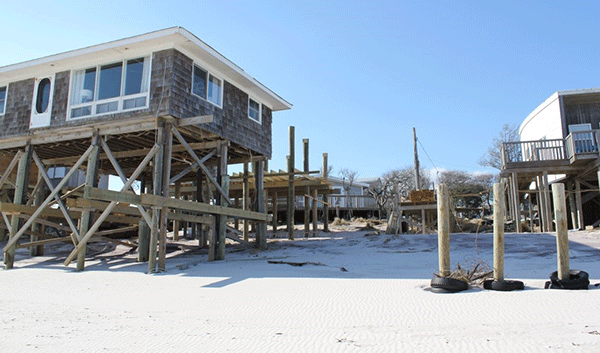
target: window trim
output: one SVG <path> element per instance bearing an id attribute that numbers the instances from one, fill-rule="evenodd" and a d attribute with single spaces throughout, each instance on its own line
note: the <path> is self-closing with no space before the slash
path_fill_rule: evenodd
<path id="1" fill-rule="evenodd" d="M 5 94 L 4 103 L 2 107 L 2 111 L 0 114 L 0 116 L 2 116 L 6 114 L 6 108 L 8 97 L 9 88 L 9 84 L 5 84 L 7 85 L 0 85 L 0 88 L 4 87 L 6 89 Z"/>
<path id="2" fill-rule="evenodd" d="M 201 65 L 195 61 L 192 64 L 190 93 L 194 96 L 200 98 L 205 101 L 219 108 L 223 109 L 224 95 L 224 90 L 225 80 L 221 76 L 214 73 L 214 71 L 207 69 L 205 65 Z M 196 67 L 206 72 L 207 74 L 206 83 L 207 81 L 206 93 L 206 97 L 203 97 L 195 93 L 194 92 L 194 83 L 195 69 Z M 221 81 L 220 92 L 220 104 L 216 104 L 208 99 L 208 85 L 210 81 L 210 76 L 211 76 Z"/>
<path id="3" fill-rule="evenodd" d="M 250 120 L 262 125 L 262 108 L 263 104 L 258 100 L 250 96 L 248 96 L 248 106 L 247 115 Z M 257 120 L 250 116 L 250 102 L 251 100 L 258 104 L 259 107 L 258 112 L 258 120 Z"/>
<path id="4" fill-rule="evenodd" d="M 93 65 L 89 65 L 70 70 L 70 81 L 68 99 L 67 111 L 68 120 L 76 120 L 107 115 L 146 109 L 150 107 L 150 94 L 152 71 L 153 53 L 143 55 L 137 55 L 133 57 L 127 57 L 120 60 L 109 60 Z M 146 92 L 129 95 L 124 96 L 126 73 L 127 75 L 127 61 L 142 58 L 147 59 L 149 64 Z M 121 73 L 120 94 L 118 97 L 114 97 L 101 100 L 97 100 L 99 87 L 100 73 L 102 67 L 105 66 L 118 63 L 119 61 L 122 66 Z M 96 75 L 94 85 L 94 93 L 93 100 L 90 102 L 76 104 L 72 104 L 75 75 L 76 71 L 86 70 L 92 68 L 96 68 Z M 146 104 L 139 107 L 124 109 L 124 101 L 132 99 L 142 98 L 146 97 Z M 117 110 L 100 113 L 96 113 L 98 105 L 117 102 Z M 77 117 L 73 117 L 73 109 L 81 108 L 91 106 L 91 114 Z"/>

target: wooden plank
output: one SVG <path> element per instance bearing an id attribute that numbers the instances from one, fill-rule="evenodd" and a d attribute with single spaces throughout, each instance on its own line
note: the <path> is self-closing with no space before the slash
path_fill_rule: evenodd
<path id="1" fill-rule="evenodd" d="M 323 153 L 322 158 L 322 178 L 325 182 L 328 178 L 329 169 L 328 162 L 328 153 Z M 329 203 L 324 202 L 323 213 L 323 231 L 325 232 L 329 232 L 328 224 L 329 222 Z M 323 194 L 323 201 L 327 201 L 327 194 Z"/>
<path id="2" fill-rule="evenodd" d="M 23 150 L 18 150 L 18 151 L 13 158 L 0 178 L 0 189 L 8 179 L 14 168 L 17 164 L 24 152 Z"/>
<path id="3" fill-rule="evenodd" d="M 208 225 L 212 224 L 213 217 L 209 216 L 203 216 L 181 213 L 176 213 L 171 210 L 169 210 L 167 214 L 168 219 L 173 220 L 186 222 L 206 224 Z"/>
<path id="4" fill-rule="evenodd" d="M 188 118 L 181 118 L 174 121 L 174 125 L 176 126 L 180 126 L 197 125 L 211 123 L 214 121 L 213 115 L 205 115 L 201 116 L 197 116 Z"/>

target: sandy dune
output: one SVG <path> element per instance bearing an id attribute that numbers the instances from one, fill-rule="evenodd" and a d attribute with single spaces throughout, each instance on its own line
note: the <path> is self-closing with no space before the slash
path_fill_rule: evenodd
<path id="1" fill-rule="evenodd" d="M 438 294 L 429 291 L 430 277 L 437 269 L 437 235 L 374 236 L 369 231 L 347 232 L 340 231 L 297 241 L 272 240 L 269 251 L 259 251 L 230 245 L 225 261 L 209 263 L 202 253 L 171 253 L 166 273 L 145 275 L 146 265 L 135 263 L 133 254 L 125 254 L 126 248 L 92 248 L 86 271 L 79 274 L 61 264 L 70 249 L 66 246 L 49 250 L 46 257 L 30 258 L 25 250 L 18 251 L 14 270 L 0 271 L 0 332 L 0 352 L 115 352 L 206 352 L 210 351 L 263 352 L 363 351 L 367 352 L 514 351 L 564 351 L 587 352 L 600 351 L 600 287 L 593 286 L 600 281 L 600 232 L 570 232 L 571 267 L 588 271 L 592 284 L 587 291 L 543 290 L 544 283 L 556 266 L 555 239 L 552 234 L 506 234 L 506 278 L 524 280 L 527 289 L 519 292 L 494 292 L 475 288 L 456 294 Z M 492 264 L 492 234 L 452 234 L 451 262 L 466 267 L 480 261 Z M 303 267 L 268 262 L 307 262 Z"/>

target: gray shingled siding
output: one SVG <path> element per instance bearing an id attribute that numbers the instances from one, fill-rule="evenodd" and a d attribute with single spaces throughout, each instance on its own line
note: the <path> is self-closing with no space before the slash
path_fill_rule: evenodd
<path id="1" fill-rule="evenodd" d="M 0 137 L 4 137 L 26 133 L 29 129 L 32 102 L 34 85 L 34 78 L 8 84 L 7 100 L 6 105 L 5 114 L 0 116 Z"/>
<path id="2" fill-rule="evenodd" d="M 182 53 L 173 50 L 173 80 L 170 110 L 171 115 L 182 118 L 195 116 L 213 114 L 214 122 L 204 126 L 207 130 L 224 137 L 239 145 L 249 148 L 255 153 L 263 154 L 269 157 L 271 156 L 271 129 L 272 119 L 271 110 L 265 107 L 263 108 L 262 125 L 248 118 L 248 94 L 226 81 L 224 83 L 224 91 L 223 108 L 218 107 L 201 98 L 191 94 L 193 61 Z"/>
<path id="3" fill-rule="evenodd" d="M 42 129 L 53 129 L 65 126 L 79 126 L 104 121 L 120 120 L 138 116 L 169 114 L 177 118 L 181 118 L 212 114 L 215 122 L 203 126 L 208 130 L 251 150 L 256 154 L 271 155 L 271 128 L 272 118 L 270 109 L 263 106 L 261 125 L 248 118 L 248 95 L 227 81 L 224 82 L 223 108 L 218 107 L 196 96 L 191 94 L 192 74 L 193 61 L 175 49 L 154 52 L 152 63 L 150 89 L 150 104 L 148 109 L 136 110 L 87 118 L 67 120 L 70 77 L 70 71 L 59 72 L 55 74 L 51 122 L 49 127 Z M 29 125 L 34 86 L 34 78 L 10 84 L 7 96 L 6 114 L 0 117 L 0 137 L 27 134 Z"/>
<path id="4" fill-rule="evenodd" d="M 51 119 L 50 126 L 60 126 L 65 124 L 68 101 L 70 75 L 70 71 L 63 71 L 65 72 L 56 73 L 54 81 L 54 89 Z"/>

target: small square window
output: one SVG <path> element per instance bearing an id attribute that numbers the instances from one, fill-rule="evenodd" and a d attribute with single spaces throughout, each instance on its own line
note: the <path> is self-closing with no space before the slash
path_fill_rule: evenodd
<path id="1" fill-rule="evenodd" d="M 195 64 L 193 67 L 192 88 L 192 93 L 197 96 L 212 103 L 213 104 L 221 107 L 223 99 L 223 81 Z"/>
<path id="2" fill-rule="evenodd" d="M 249 97 L 248 111 L 248 115 L 250 119 L 255 120 L 255 121 L 260 123 L 261 121 L 261 114 L 260 103 L 257 102 L 250 98 Z"/>

